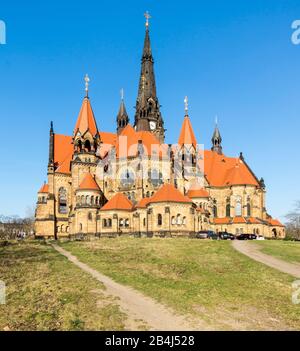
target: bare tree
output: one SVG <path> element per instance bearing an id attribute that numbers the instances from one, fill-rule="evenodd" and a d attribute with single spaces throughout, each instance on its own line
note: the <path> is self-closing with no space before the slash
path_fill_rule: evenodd
<path id="1" fill-rule="evenodd" d="M 287 214 L 286 217 L 288 221 L 286 227 L 287 236 L 292 238 L 295 239 L 300 240 L 300 201 L 297 201 L 295 205 L 295 206 L 294 210 Z"/>

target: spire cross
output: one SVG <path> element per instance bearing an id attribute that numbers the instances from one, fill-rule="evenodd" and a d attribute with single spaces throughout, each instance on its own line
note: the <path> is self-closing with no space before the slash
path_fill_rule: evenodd
<path id="1" fill-rule="evenodd" d="M 147 10 L 144 14 L 144 17 L 146 18 L 146 22 L 145 25 L 147 29 L 149 25 L 149 20 L 151 17 L 148 11 Z"/>
<path id="2" fill-rule="evenodd" d="M 188 98 L 186 95 L 184 100 L 185 108 L 185 114 L 188 115 Z"/>
<path id="3" fill-rule="evenodd" d="M 120 91 L 121 99 L 123 102 L 124 98 L 124 91 L 123 87 Z"/>
<path id="4" fill-rule="evenodd" d="M 89 85 L 90 80 L 88 76 L 88 74 L 86 74 L 84 79 L 85 81 L 85 87 L 86 97 L 88 97 Z"/>

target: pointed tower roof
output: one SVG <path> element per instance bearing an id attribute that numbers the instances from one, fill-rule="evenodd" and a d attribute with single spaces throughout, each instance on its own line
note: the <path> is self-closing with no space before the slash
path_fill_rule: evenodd
<path id="1" fill-rule="evenodd" d="M 81 190 L 95 190 L 100 191 L 100 188 L 95 180 L 95 178 L 89 173 L 87 173 L 84 178 L 82 182 L 80 183 L 79 188 Z"/>
<path id="2" fill-rule="evenodd" d="M 44 183 L 38 192 L 39 193 L 48 193 L 49 192 L 49 188 L 48 184 Z"/>
<path id="3" fill-rule="evenodd" d="M 215 127 L 213 135 L 211 140 L 212 142 L 212 146 L 211 150 L 216 152 L 221 155 L 222 153 L 222 139 L 218 126 L 218 121 L 216 116 L 216 118 Z"/>
<path id="4" fill-rule="evenodd" d="M 132 202 L 122 193 L 118 193 L 112 197 L 101 209 L 100 211 L 117 210 L 131 211 L 134 207 Z"/>
<path id="5" fill-rule="evenodd" d="M 184 119 L 181 130 L 180 135 L 178 140 L 178 144 L 181 146 L 186 144 L 189 145 L 193 145 L 195 148 L 196 150 L 197 142 L 191 123 L 189 116 L 186 114 L 184 118 Z"/>
<path id="6" fill-rule="evenodd" d="M 146 26 L 144 44 L 141 61 L 141 68 L 136 106 L 135 119 L 134 125 L 137 131 L 150 131 L 159 137 L 160 142 L 164 142 L 164 122 L 160 110 L 160 105 L 157 96 L 154 69 L 154 62 L 151 49 L 149 29 L 149 20 L 150 16 L 147 12 L 145 15 L 146 19 Z M 152 122 L 152 127 L 150 130 L 150 122 Z"/>
<path id="7" fill-rule="evenodd" d="M 119 107 L 118 117 L 122 117 L 124 116 L 128 117 L 128 116 L 125 105 L 124 100 L 125 99 L 121 99 L 120 108 Z"/>
<path id="8" fill-rule="evenodd" d="M 151 48 L 150 37 L 149 32 L 149 28 L 147 25 L 146 28 L 144 41 L 144 45 L 143 49 L 142 60 L 151 60 L 153 61 L 152 53 Z"/>
<path id="9" fill-rule="evenodd" d="M 217 124 L 216 124 L 212 138 L 212 142 L 214 139 L 220 139 L 221 142 L 222 140 L 221 135 Z"/>
<path id="10" fill-rule="evenodd" d="M 96 122 L 89 98 L 86 96 L 83 101 L 77 120 L 74 130 L 74 135 L 76 135 L 79 131 L 82 135 L 88 131 L 94 136 L 98 135 L 98 130 Z"/>
<path id="11" fill-rule="evenodd" d="M 185 196 L 177 189 L 171 184 L 167 184 L 162 185 L 159 189 L 150 199 L 149 203 L 166 202 L 174 202 L 189 203 L 193 202 L 186 196 Z"/>

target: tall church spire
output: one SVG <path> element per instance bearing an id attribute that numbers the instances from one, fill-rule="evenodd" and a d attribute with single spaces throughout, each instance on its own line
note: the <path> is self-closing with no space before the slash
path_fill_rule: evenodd
<path id="1" fill-rule="evenodd" d="M 144 44 L 141 62 L 141 69 L 137 99 L 136 104 L 135 122 L 134 124 L 137 131 L 151 131 L 159 140 L 162 144 L 164 141 L 164 123 L 160 111 L 160 105 L 156 93 L 156 87 L 154 71 L 154 62 L 151 48 L 149 30 L 149 20 L 150 16 L 147 11 L 145 15 L 146 19 L 146 26 Z"/>
<path id="2" fill-rule="evenodd" d="M 129 118 L 125 107 L 124 98 L 124 91 L 125 90 L 121 89 L 121 101 L 119 111 L 117 117 L 117 134 L 119 135 L 128 124 L 129 122 Z"/>
<path id="3" fill-rule="evenodd" d="M 51 121 L 50 125 L 49 148 L 49 154 L 48 165 L 49 167 L 54 165 L 54 135 L 53 122 Z"/>
<path id="4" fill-rule="evenodd" d="M 215 127 L 214 131 L 211 141 L 212 139 L 212 146 L 211 150 L 217 152 L 218 154 L 222 154 L 222 140 L 220 132 L 218 126 L 218 121 L 216 116 Z"/>

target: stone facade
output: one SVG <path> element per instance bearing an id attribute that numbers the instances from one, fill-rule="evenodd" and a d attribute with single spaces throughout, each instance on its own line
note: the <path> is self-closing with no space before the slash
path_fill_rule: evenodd
<path id="1" fill-rule="evenodd" d="M 188 112 L 187 99 L 184 119 L 177 145 L 164 144 L 165 134 L 164 123 L 157 98 L 149 31 L 147 26 L 142 59 L 142 66 L 137 99 L 134 126 L 130 125 L 123 97 L 116 120 L 117 133 L 99 132 L 88 94 L 88 86 L 72 136 L 55 134 L 51 123 L 49 144 L 48 179 L 38 193 L 35 227 L 36 235 L 51 238 L 84 236 L 93 237 L 126 235 L 141 236 L 162 236 L 167 237 L 188 236 L 192 237 L 201 230 L 226 231 L 234 234 L 247 233 L 254 233 L 269 237 L 283 238 L 285 234 L 285 227 L 267 213 L 265 200 L 266 190 L 263 179 L 258 179 L 246 162 L 242 154 L 238 157 L 228 157 L 223 154 L 222 139 L 217 124 L 214 131 L 211 150 L 199 150 Z"/>

